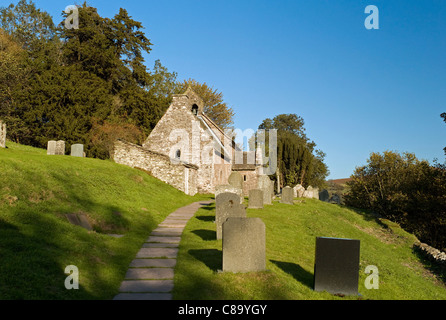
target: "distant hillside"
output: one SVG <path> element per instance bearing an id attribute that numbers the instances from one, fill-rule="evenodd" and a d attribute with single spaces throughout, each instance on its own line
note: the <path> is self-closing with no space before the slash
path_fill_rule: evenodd
<path id="1" fill-rule="evenodd" d="M 7 149 L 0 149 L 0 299 L 111 299 L 116 293 L 130 263 L 152 230 L 171 212 L 204 196 L 190 197 L 141 171 L 112 162 L 95 159 L 45 155 L 47 151 L 7 142 Z M 79 268 L 80 280 L 80 290 L 67 290 L 64 285 L 65 277 L 65 266 L 74 265 Z M 81 217 L 94 229 L 89 231 L 68 221 L 75 214 Z M 112 237 L 108 234 L 122 234 L 121 238 Z"/>
<path id="2" fill-rule="evenodd" d="M 351 178 L 345 178 L 343 179 L 339 179 L 329 180 L 327 181 L 338 185 L 346 184 L 349 181 L 351 181 Z"/>

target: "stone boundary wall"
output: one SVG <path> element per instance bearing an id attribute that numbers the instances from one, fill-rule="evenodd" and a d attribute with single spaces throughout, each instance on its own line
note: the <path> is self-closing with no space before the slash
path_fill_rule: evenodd
<path id="1" fill-rule="evenodd" d="M 424 243 L 419 242 L 415 242 L 413 246 L 416 250 L 420 251 L 423 255 L 425 255 L 427 259 L 446 267 L 446 253 L 432 247 Z"/>
<path id="2" fill-rule="evenodd" d="M 117 140 L 114 145 L 113 160 L 117 163 L 129 166 L 135 168 L 141 168 L 148 172 L 154 177 L 190 195 L 195 195 L 197 192 L 197 171 L 198 167 L 194 165 L 181 162 L 172 162 L 168 156 L 149 150 L 137 145 L 121 140 Z M 188 183 L 184 180 L 188 177 Z M 185 190 L 187 185 L 188 190 Z"/>

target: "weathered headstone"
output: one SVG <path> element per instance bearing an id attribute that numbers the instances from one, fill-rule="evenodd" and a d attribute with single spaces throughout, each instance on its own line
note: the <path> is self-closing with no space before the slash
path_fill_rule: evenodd
<path id="1" fill-rule="evenodd" d="M 271 185 L 272 180 L 266 175 L 259 175 L 257 178 L 257 188 L 263 191 L 263 204 L 272 204 L 273 185 L 272 183 Z"/>
<path id="2" fill-rule="evenodd" d="M 249 190 L 249 203 L 248 208 L 259 209 L 263 208 L 264 196 L 264 191 L 263 191 L 259 189 L 253 189 Z"/>
<path id="3" fill-rule="evenodd" d="M 6 128 L 6 124 L 4 123 L 0 120 L 0 148 L 6 148 L 6 132 L 7 134 Z"/>
<path id="4" fill-rule="evenodd" d="M 331 203 L 339 204 L 343 203 L 341 201 L 341 197 L 337 194 L 336 193 L 332 195 L 329 201 Z"/>
<path id="5" fill-rule="evenodd" d="M 297 184 L 293 189 L 294 189 L 294 197 L 299 197 L 299 198 L 303 197 L 305 190 L 305 189 L 301 184 Z"/>
<path id="6" fill-rule="evenodd" d="M 228 193 L 233 193 L 237 194 L 240 198 L 240 203 L 242 203 L 244 198 L 242 189 L 239 189 L 232 186 L 228 184 L 229 185 L 217 185 L 215 188 L 215 198 L 221 193 L 225 193 L 230 192 Z"/>
<path id="7" fill-rule="evenodd" d="M 57 142 L 52 140 L 50 141 L 48 141 L 47 146 L 47 155 L 54 155 L 56 154 L 56 150 Z"/>
<path id="8" fill-rule="evenodd" d="M 228 218 L 223 225 L 223 239 L 222 243 L 223 267 L 223 272 L 249 272 L 262 271 L 266 269 L 266 236 L 265 225 L 260 218 Z"/>
<path id="9" fill-rule="evenodd" d="M 73 144 L 71 147 L 71 156 L 80 157 L 84 157 L 84 145 L 82 144 Z"/>
<path id="10" fill-rule="evenodd" d="M 319 188 L 315 187 L 317 188 L 313 188 L 313 198 L 315 199 L 319 199 Z"/>
<path id="11" fill-rule="evenodd" d="M 233 217 L 246 217 L 246 211 L 244 206 L 240 202 L 240 198 L 237 194 L 231 193 L 220 193 L 216 198 L 216 216 L 215 218 L 217 239 L 222 239 L 222 225 L 228 218 Z"/>
<path id="12" fill-rule="evenodd" d="M 358 295 L 360 247 L 360 240 L 334 238 L 316 237 L 316 248 L 314 272 L 314 291 L 326 291 L 333 294 Z"/>
<path id="13" fill-rule="evenodd" d="M 282 189 L 282 195 L 280 203 L 290 204 L 294 204 L 293 197 L 293 190 L 291 187 L 287 186 Z"/>
<path id="14" fill-rule="evenodd" d="M 326 202 L 328 202 L 330 197 L 328 190 L 325 189 L 320 192 L 319 193 L 319 200 Z"/>
<path id="15" fill-rule="evenodd" d="M 58 155 L 65 155 L 65 141 L 61 140 L 60 140 L 56 142 L 55 154 Z"/>
<path id="16" fill-rule="evenodd" d="M 230 175 L 228 179 L 228 183 L 232 186 L 236 188 L 244 190 L 243 189 L 243 179 L 242 175 L 238 172 L 237 171 L 233 171 Z"/>

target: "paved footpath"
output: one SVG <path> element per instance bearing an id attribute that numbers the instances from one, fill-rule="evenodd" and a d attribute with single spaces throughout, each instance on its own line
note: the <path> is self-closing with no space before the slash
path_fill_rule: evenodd
<path id="1" fill-rule="evenodd" d="M 171 300 L 173 295 L 171 293 L 174 286 L 174 271 L 179 245 L 183 231 L 187 223 L 195 214 L 198 209 L 203 206 L 211 203 L 214 201 L 200 201 L 178 209 L 167 217 L 150 235 L 130 265 L 124 280 L 121 285 L 118 293 L 113 300 Z"/>

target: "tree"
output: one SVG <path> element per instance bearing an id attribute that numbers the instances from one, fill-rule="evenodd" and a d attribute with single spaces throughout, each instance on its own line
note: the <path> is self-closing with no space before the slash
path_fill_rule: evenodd
<path id="1" fill-rule="evenodd" d="M 350 190 L 345 196 L 346 204 L 355 207 L 369 209 L 387 218 L 400 224 L 407 230 L 415 234 L 420 240 L 440 249 L 446 248 L 446 168 L 439 166 L 432 166 L 426 161 L 418 160 L 414 154 L 410 153 L 401 154 L 391 151 L 386 151 L 382 154 L 378 153 L 372 153 L 367 161 L 367 165 L 356 168 L 348 184 Z"/>
<path id="2" fill-rule="evenodd" d="M 229 128 L 233 124 L 234 110 L 226 104 L 223 99 L 223 94 L 216 89 L 209 86 L 205 83 L 202 84 L 193 79 L 189 79 L 179 83 L 178 82 L 177 93 L 184 93 L 189 86 L 196 93 L 201 97 L 204 103 L 204 112 L 218 125 L 223 129 Z"/>
<path id="3" fill-rule="evenodd" d="M 446 121 L 446 113 L 442 113 L 441 116 L 443 119 L 445 123 Z M 446 156 L 446 147 L 442 150 L 444 150 Z"/>
<path id="4" fill-rule="evenodd" d="M 268 130 L 273 129 L 277 129 L 277 152 L 278 170 L 275 178 L 283 186 L 294 186 L 297 184 L 301 184 L 307 187 L 311 185 L 319 187 L 323 186 L 325 179 L 328 174 L 328 168 L 324 162 L 325 154 L 319 150 L 315 150 L 316 144 L 308 139 L 305 133 L 304 120 L 299 116 L 295 114 L 281 114 L 271 119 L 267 118 L 260 124 L 259 129 L 265 130 L 265 138 L 258 136 L 263 131 L 257 132 L 257 140 L 269 142 Z M 269 153 L 269 144 L 263 146 L 265 153 Z"/>

